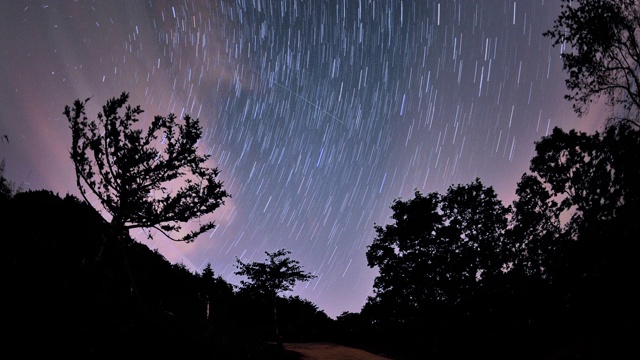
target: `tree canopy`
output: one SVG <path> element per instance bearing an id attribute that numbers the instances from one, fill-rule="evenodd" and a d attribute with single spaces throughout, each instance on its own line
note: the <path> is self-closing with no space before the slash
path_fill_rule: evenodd
<path id="1" fill-rule="evenodd" d="M 406 306 L 408 311 L 422 307 L 429 303 L 443 303 L 454 304 L 467 299 L 473 294 L 487 276 L 500 272 L 508 260 L 501 257 L 502 235 L 506 228 L 508 208 L 504 207 L 492 187 L 485 187 L 477 178 L 472 184 L 451 186 L 445 195 L 434 193 L 424 195 L 417 190 L 412 199 L 396 199 L 391 206 L 393 223 L 384 226 L 375 225 L 376 236 L 366 253 L 369 267 L 379 267 L 379 276 L 375 279 L 374 286 L 378 300 L 392 302 L 397 309 Z"/>
<path id="2" fill-rule="evenodd" d="M 78 189 L 87 201 L 87 193 L 93 193 L 111 216 L 111 223 L 119 232 L 134 228 L 154 228 L 173 240 L 191 242 L 199 235 L 215 227 L 214 221 L 201 222 L 198 228 L 184 235 L 180 234 L 183 225 L 192 220 L 199 220 L 224 204 L 224 199 L 230 196 L 223 187 L 223 183 L 217 179 L 219 170 L 206 164 L 210 157 L 197 149 L 203 132 L 198 120 L 185 115 L 180 123 L 172 112 L 167 117 L 155 116 L 146 132 L 136 127 L 143 110 L 138 106 L 128 106 L 129 95 L 124 91 L 119 97 L 109 99 L 97 116 L 97 120 L 89 120 L 84 110 L 88 101 L 76 100 L 72 107 L 66 106 L 64 112 L 68 120 L 72 134 L 71 158 L 74 162 Z"/>
<path id="3" fill-rule="evenodd" d="M 602 96 L 606 97 L 606 102 L 614 111 L 612 120 L 631 121 L 636 127 L 640 125 L 640 7 L 638 0 L 562 0 L 562 9 L 552 28 L 543 34 L 553 39 L 553 46 L 562 46 L 563 67 L 569 76 L 566 82 L 569 93 L 564 97 L 573 102 L 573 108 L 580 117 L 588 111 L 590 103 Z"/>
<path id="4" fill-rule="evenodd" d="M 535 253 L 552 258 L 559 256 L 564 258 L 544 262 L 557 268 L 552 272 L 559 276 L 573 276 L 583 278 L 594 276 L 601 277 L 607 274 L 620 280 L 632 274 L 630 253 L 637 227 L 636 215 L 640 205 L 640 133 L 627 124 L 619 124 L 608 128 L 602 133 L 597 132 L 591 135 L 573 130 L 566 132 L 556 127 L 549 136 L 536 143 L 536 154 L 531 161 L 531 181 L 539 181 L 544 187 L 537 186 L 535 202 L 549 207 L 538 206 L 534 213 L 546 219 L 547 226 L 553 226 L 556 240 L 552 248 L 547 244 Z M 519 203 L 534 203 L 522 197 L 522 193 L 532 193 L 530 183 L 519 183 L 518 187 Z M 515 219 L 524 221 L 522 207 L 516 207 Z M 524 222 L 519 226 L 526 227 L 536 226 L 536 222 Z M 547 240 L 540 236 L 538 242 Z M 530 251 L 526 253 L 530 256 L 534 253 Z"/>
<path id="5" fill-rule="evenodd" d="M 557 128 L 535 144 L 536 152 L 530 163 L 530 172 L 523 174 L 516 190 L 517 198 L 509 208 L 502 205 L 491 188 L 483 186 L 478 179 L 471 184 L 451 186 L 445 194 L 416 192 L 411 199 L 395 199 L 391 206 L 393 223 L 375 226 L 376 235 L 366 254 L 369 266 L 378 268 L 379 274 L 374 281 L 374 292 L 363 308 L 359 318 L 373 334 L 389 341 L 389 346 L 414 358 L 436 357 L 440 354 L 460 358 L 485 352 L 496 358 L 512 358 L 512 351 L 544 343 L 539 354 L 529 354 L 530 358 L 540 358 L 553 347 L 591 339 L 605 348 L 626 349 L 637 318 L 632 284 L 638 276 L 633 259 L 638 229 L 637 215 L 640 209 L 640 132 L 628 122 L 618 122 L 595 134 Z M 461 343 L 467 344 L 470 350 L 450 348 Z M 570 350 L 585 354 L 594 349 Z"/>
<path id="6" fill-rule="evenodd" d="M 244 276 L 249 280 L 242 280 L 241 285 L 245 288 L 253 290 L 263 294 L 276 295 L 281 292 L 291 291 L 297 282 L 305 282 L 317 277 L 314 275 L 303 271 L 298 261 L 290 258 L 291 251 L 281 249 L 273 253 L 265 252 L 267 257 L 265 262 L 257 262 L 245 263 L 236 257 L 236 275 Z"/>

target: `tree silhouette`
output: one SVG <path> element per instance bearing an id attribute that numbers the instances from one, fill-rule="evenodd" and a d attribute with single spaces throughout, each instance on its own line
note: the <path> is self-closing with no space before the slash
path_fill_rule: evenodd
<path id="1" fill-rule="evenodd" d="M 308 300 L 300 298 L 299 296 L 290 296 L 286 297 L 279 297 L 277 300 L 279 304 L 278 318 L 280 323 L 279 330 L 282 337 L 290 342 L 326 341 L 331 329 L 332 321 L 324 312 L 319 309 L 317 305 Z"/>
<path id="2" fill-rule="evenodd" d="M 225 307 L 227 308 L 229 300 L 233 294 L 233 289 L 232 285 L 228 283 L 221 277 L 215 275 L 210 263 L 207 263 L 200 276 L 202 286 L 201 295 L 206 304 L 206 320 L 211 323 L 219 322 L 224 315 L 224 311 L 229 311 Z"/>
<path id="3" fill-rule="evenodd" d="M 590 103 L 602 96 L 606 97 L 607 104 L 613 108 L 618 105 L 622 106 L 623 112 L 619 115 L 614 114 L 612 119 L 628 121 L 638 127 L 640 112 L 640 7 L 637 0 L 562 0 L 562 9 L 552 28 L 543 34 L 553 39 L 553 46 L 562 46 L 563 67 L 568 73 L 569 77 L 566 82 L 569 93 L 564 97 L 573 102 L 574 111 L 581 116 L 588 111 Z"/>
<path id="4" fill-rule="evenodd" d="M 108 100 L 95 120 L 89 120 L 85 113 L 86 101 L 75 100 L 73 107 L 66 106 L 64 113 L 68 120 L 72 133 L 71 157 L 75 166 L 77 185 L 86 201 L 88 192 L 93 193 L 111 216 L 110 222 L 119 233 L 132 228 L 154 228 L 173 240 L 191 242 L 200 234 L 216 227 L 213 221 L 203 223 L 196 229 L 176 239 L 170 233 L 180 233 L 183 224 L 211 213 L 225 203 L 224 199 L 230 196 L 223 188 L 222 182 L 217 179 L 219 169 L 205 165 L 210 155 L 199 155 L 197 147 L 202 135 L 202 130 L 198 120 L 185 115 L 182 124 L 178 122 L 175 115 L 155 116 L 146 132 L 135 127 L 143 110 L 127 105 L 129 94 L 124 92 L 119 97 Z"/>
<path id="5" fill-rule="evenodd" d="M 0 162 L 0 201 L 4 201 L 9 199 L 22 190 L 21 187 L 17 186 L 13 181 L 7 179 L 4 174 L 6 164 L 3 158 Z"/>
<path id="6" fill-rule="evenodd" d="M 10 198 L 18 192 L 21 191 L 21 188 L 16 186 L 14 182 L 9 180 L 4 176 L 5 168 L 5 159 L 0 160 L 0 201 L 4 201 Z M 9 140 L 7 134 L 0 136 L 0 142 L 6 141 L 8 144 Z"/>
<path id="7" fill-rule="evenodd" d="M 513 247 L 510 249 L 514 257 L 512 266 L 519 268 L 525 273 L 543 279 L 548 277 L 550 270 L 562 230 L 562 226 L 560 218 L 561 209 L 557 199 L 550 193 L 540 178 L 531 174 L 524 174 L 517 185 L 516 192 L 517 198 L 513 204 L 513 211 L 510 221 L 509 229 L 507 233 Z"/>
<path id="8" fill-rule="evenodd" d="M 369 267 L 378 267 L 379 273 L 374 282 L 377 300 L 381 305 L 392 304 L 385 313 L 393 321 L 402 321 L 414 315 L 417 309 L 429 301 L 436 301 L 445 296 L 441 286 L 434 286 L 438 273 L 447 271 L 444 265 L 446 260 L 439 256 L 444 254 L 437 251 L 439 234 L 444 224 L 444 218 L 438 210 L 441 204 L 441 196 L 435 192 L 425 196 L 416 190 L 414 198 L 406 200 L 396 199 L 391 206 L 395 223 L 384 226 L 375 225 L 376 237 L 366 252 Z"/>
<path id="9" fill-rule="evenodd" d="M 241 284 L 243 288 L 266 296 L 270 299 L 272 306 L 275 335 L 280 346 L 282 341 L 279 334 L 276 304 L 275 300 L 277 295 L 282 292 L 291 291 L 297 282 L 306 282 L 317 277 L 304 271 L 297 261 L 290 258 L 291 251 L 281 249 L 273 253 L 265 252 L 267 258 L 265 262 L 257 262 L 245 263 L 236 257 L 236 268 L 238 269 L 234 274 L 247 277 L 248 281 L 242 280 Z"/>
<path id="10" fill-rule="evenodd" d="M 630 286 L 636 279 L 638 271 L 634 264 L 635 246 L 639 230 L 637 218 L 640 208 L 640 132 L 628 123 L 618 123 L 601 133 L 597 132 L 591 135 L 573 130 L 566 132 L 558 128 L 536 143 L 536 155 L 531 159 L 530 174 L 526 174 L 518 185 L 517 193 L 520 197 L 516 204 L 514 219 L 519 225 L 522 244 L 519 263 L 542 273 L 555 299 L 555 325 L 553 330 L 579 337 L 606 337 L 612 339 L 625 339 L 635 322 L 637 312 Z"/>
<path id="11" fill-rule="evenodd" d="M 612 268 L 629 265 L 627 261 L 622 261 L 629 251 L 619 251 L 631 245 L 627 243 L 637 227 L 634 214 L 640 205 L 640 132 L 623 123 L 618 126 L 611 126 L 603 133 L 587 134 L 573 130 L 566 132 L 556 127 L 551 134 L 536 143 L 536 154 L 531 161 L 531 171 L 545 183 L 548 194 L 540 193 L 540 198 L 554 198 L 558 205 L 555 217 L 565 219 L 562 230 L 569 245 L 582 244 L 597 257 L 611 256 L 614 258 L 606 259 L 602 269 L 595 270 L 596 262 L 587 262 L 583 265 L 589 267 L 601 274 L 603 270 L 608 273 Z M 577 276 L 586 276 L 585 269 L 578 270 Z M 596 241 L 590 245 L 587 241 Z"/>
<path id="12" fill-rule="evenodd" d="M 501 275 L 511 258 L 510 247 L 504 241 L 509 209 L 501 204 L 493 188 L 485 186 L 477 179 L 470 184 L 451 186 L 444 195 L 435 192 L 424 195 L 417 190 L 409 200 L 396 199 L 391 206 L 393 223 L 383 226 L 375 225 L 376 236 L 366 253 L 369 267 L 378 267 L 379 274 L 374 281 L 374 296 L 370 297 L 361 312 L 384 333 L 383 338 L 398 351 L 411 354 L 412 358 L 417 357 L 443 341 L 477 341 L 470 325 L 475 306 L 488 280 Z"/>
<path id="13" fill-rule="evenodd" d="M 431 193 L 425 196 L 418 191 L 408 200 L 396 199 L 392 206 L 394 223 L 385 226 L 375 225 L 376 237 L 366 252 L 369 267 L 379 267 L 379 276 L 375 279 L 374 286 L 380 301 L 393 303 L 396 312 L 405 307 L 416 310 L 430 302 L 455 304 L 470 297 L 486 276 L 500 272 L 507 261 L 502 255 L 502 239 L 507 223 L 508 208 L 504 207 L 491 187 L 485 187 L 477 178 L 472 184 L 451 186 L 445 195 Z"/>

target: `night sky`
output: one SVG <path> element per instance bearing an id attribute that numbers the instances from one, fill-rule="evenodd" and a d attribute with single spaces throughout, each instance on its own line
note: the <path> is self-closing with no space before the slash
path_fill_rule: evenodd
<path id="1" fill-rule="evenodd" d="M 123 1 L 4 1 L 0 2 L 0 133 L 10 140 L 0 143 L 0 158 L 6 161 L 5 176 L 26 190 L 45 189 L 79 196 L 69 152 L 71 136 L 63 106 L 90 97 L 87 114 L 94 117 L 106 100 L 125 91 L 131 94 L 130 103 L 144 108 L 143 124 L 148 124 L 154 115 L 189 114 L 200 119 L 205 133 L 199 147 L 210 156 L 232 198 L 211 216 L 219 226 L 190 244 L 175 243 L 159 235 L 148 241 L 145 232 L 131 231 L 131 235 L 160 251 L 170 262 L 181 262 L 199 273 L 209 261 L 216 274 L 237 285 L 240 279 L 233 274 L 236 255 L 244 261 L 263 261 L 265 253 L 286 247 L 308 272 L 319 276 L 315 280 L 297 285 L 293 294 L 314 302 L 332 318 L 345 311 L 359 312 L 371 292 L 376 271 L 367 267 L 365 251 L 374 238 L 374 224 L 389 224 L 390 206 L 395 197 L 410 198 L 415 190 L 444 193 L 450 185 L 468 183 L 479 177 L 483 184 L 494 187 L 506 206 L 513 200 L 517 181 L 528 168 L 535 142 L 556 126 L 592 132 L 600 127 L 600 110 L 595 107 L 587 118 L 578 119 L 564 99 L 565 88 L 560 53 L 542 33 L 551 27 L 559 12 L 559 1 L 542 0 L 494 1 L 419 1 L 334 0 Z"/>

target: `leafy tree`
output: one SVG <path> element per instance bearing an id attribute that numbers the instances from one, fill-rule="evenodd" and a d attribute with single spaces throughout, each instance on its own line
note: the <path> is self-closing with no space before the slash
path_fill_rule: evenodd
<path id="1" fill-rule="evenodd" d="M 442 302 L 447 295 L 442 284 L 447 276 L 443 274 L 448 272 L 446 253 L 438 251 L 445 243 L 440 237 L 445 220 L 439 210 L 441 206 L 442 198 L 440 194 L 432 193 L 425 195 L 416 190 L 413 198 L 408 200 L 396 199 L 390 207 L 393 212 L 391 218 L 396 222 L 385 226 L 375 225 L 376 237 L 366 252 L 369 267 L 378 267 L 379 274 L 374 281 L 375 295 L 368 299 L 364 310 L 374 314 L 370 317 L 385 323 L 383 327 L 388 328 L 401 324 L 420 322 L 420 310 L 435 302 Z"/>
<path id="2" fill-rule="evenodd" d="M 305 282 L 316 278 L 315 275 L 305 272 L 299 264 L 299 262 L 290 258 L 291 251 L 281 249 L 273 253 L 265 252 L 267 257 L 265 262 L 257 262 L 245 263 L 236 257 L 236 275 L 245 276 L 249 281 L 241 280 L 241 286 L 246 289 L 268 297 L 272 305 L 275 335 L 280 344 L 281 340 L 279 333 L 275 298 L 279 293 L 293 290 L 294 285 L 298 282 Z"/>
<path id="3" fill-rule="evenodd" d="M 607 104 L 613 108 L 620 104 L 625 112 L 617 119 L 628 121 L 640 127 L 640 6 L 637 0 L 562 0 L 562 9 L 552 28 L 543 35 L 552 38 L 554 46 L 562 45 L 563 68 L 568 72 L 569 77 L 566 82 L 569 93 L 564 97 L 573 102 L 573 108 L 580 117 L 588 111 L 590 103 L 602 96 L 606 96 Z"/>
<path id="4" fill-rule="evenodd" d="M 525 274 L 533 275 L 541 279 L 545 278 L 549 275 L 549 271 L 562 229 L 560 217 L 561 209 L 557 199 L 551 194 L 540 178 L 530 174 L 524 174 L 517 186 L 516 192 L 517 198 L 513 204 L 513 211 L 510 221 L 509 229 L 507 233 L 513 247 L 509 250 L 513 253 L 514 262 L 510 265 L 523 270 Z"/>
<path id="5" fill-rule="evenodd" d="M 248 277 L 248 281 L 242 280 L 241 283 L 242 287 L 254 290 L 260 293 L 274 296 L 282 292 L 291 291 L 297 282 L 305 282 L 316 278 L 316 276 L 303 271 L 298 261 L 290 258 L 291 251 L 281 249 L 273 253 L 265 252 L 267 258 L 265 262 L 257 262 L 245 263 L 236 257 L 236 275 Z"/>
<path id="6" fill-rule="evenodd" d="M 454 268 L 461 272 L 459 276 L 463 283 L 473 284 L 491 276 L 501 273 L 509 260 L 506 256 L 504 237 L 504 233 L 507 226 L 507 217 L 511 210 L 503 205 L 492 187 L 485 187 L 478 178 L 473 182 L 466 185 L 451 186 L 443 198 L 442 212 L 447 220 L 444 233 L 446 241 L 459 256 L 454 263 Z"/>
<path id="7" fill-rule="evenodd" d="M 502 205 L 493 188 L 484 186 L 478 178 L 471 184 L 450 186 L 445 194 L 431 193 L 424 195 L 417 190 L 411 199 L 396 199 L 391 206 L 393 222 L 384 226 L 375 225 L 376 236 L 366 253 L 369 267 L 378 267 L 379 274 L 374 281 L 374 295 L 368 299 L 362 311 L 363 315 L 381 335 L 381 339 L 398 352 L 413 358 L 429 357 L 427 353 L 434 356 L 438 348 L 455 338 L 457 342 L 477 341 L 478 335 L 470 325 L 472 319 L 482 312 L 478 301 L 485 292 L 485 288 L 492 278 L 502 275 L 503 270 L 513 259 L 505 240 L 509 208 Z"/>
<path id="8" fill-rule="evenodd" d="M 631 314 L 636 312 L 630 287 L 637 277 L 637 269 L 633 264 L 638 231 L 637 215 L 640 209 L 640 132 L 629 124 L 619 123 L 609 127 L 602 133 L 587 134 L 573 130 L 566 132 L 556 127 L 549 136 L 536 143 L 536 154 L 531 161 L 531 174 L 525 175 L 518 187 L 519 198 L 514 216 L 522 242 L 521 262 L 542 269 L 558 299 L 557 313 L 562 315 L 565 326 L 571 326 L 564 332 L 581 333 L 591 331 L 590 335 L 601 333 L 623 334 L 631 329 Z"/>
<path id="9" fill-rule="evenodd" d="M 627 241 L 633 232 L 627 230 L 635 226 L 634 215 L 640 203 L 640 133 L 627 125 L 611 126 L 603 133 L 587 134 L 573 130 L 566 132 L 558 128 L 554 129 L 551 135 L 536 143 L 536 154 L 531 161 L 531 171 L 545 183 L 548 194 L 539 193 L 540 197 L 557 199 L 558 206 L 556 217 L 565 219 L 563 230 L 566 234 L 567 240 L 584 242 L 587 238 L 602 243 L 607 237 L 611 241 Z M 606 233 L 618 233 L 624 229 L 628 231 L 622 236 L 614 239 Z M 619 255 L 629 252 L 619 252 L 620 248 L 606 246 Z M 598 250 L 598 256 L 605 254 Z"/>
<path id="10" fill-rule="evenodd" d="M 211 213 L 223 204 L 225 198 L 230 196 L 223 188 L 222 182 L 216 179 L 219 173 L 217 168 L 205 166 L 210 155 L 199 155 L 198 144 L 203 133 L 198 120 L 185 115 L 182 124 L 178 122 L 175 115 L 155 116 L 146 132 L 135 127 L 143 110 L 139 106 L 133 107 L 127 105 L 129 94 L 124 92 L 119 97 L 108 100 L 95 120 L 89 120 L 85 113 L 86 101 L 75 100 L 73 107 L 66 106 L 64 113 L 68 120 L 72 133 L 71 157 L 74 162 L 78 187 L 85 199 L 88 192 L 93 193 L 111 216 L 111 224 L 119 232 L 134 228 L 153 228 L 175 241 L 191 242 L 200 234 L 216 226 L 213 221 L 203 223 L 196 229 L 177 239 L 171 236 L 172 232 L 179 233 L 182 229 L 182 224 Z"/>
<path id="11" fill-rule="evenodd" d="M 374 281 L 375 299 L 369 299 L 379 307 L 391 303 L 388 315 L 404 322 L 430 304 L 455 304 L 469 299 L 487 276 L 499 273 L 508 261 L 502 254 L 502 237 L 507 225 L 508 208 L 504 207 L 491 187 L 485 187 L 477 178 L 472 184 L 451 186 L 444 196 L 434 192 L 426 195 L 416 191 L 413 198 L 408 200 L 396 199 L 391 207 L 394 223 L 383 226 L 375 225 L 376 237 L 366 252 L 369 267 L 378 267 L 379 275 Z"/>
<path id="12" fill-rule="evenodd" d="M 549 136 L 536 143 L 536 155 L 532 158 L 530 170 L 546 184 L 548 195 L 540 193 L 541 197 L 553 197 L 558 203 L 557 216 L 567 215 L 566 228 L 570 233 L 572 239 L 576 239 L 587 225 L 611 221 L 619 215 L 621 209 L 638 204 L 639 197 L 638 186 L 640 179 L 638 173 L 640 156 L 636 153 L 639 147 L 639 132 L 623 125 L 610 127 L 604 132 L 591 135 L 573 130 L 566 132 L 556 127 Z"/>

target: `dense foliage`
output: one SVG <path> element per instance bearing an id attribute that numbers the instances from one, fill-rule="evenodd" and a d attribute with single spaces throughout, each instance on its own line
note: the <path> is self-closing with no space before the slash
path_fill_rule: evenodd
<path id="1" fill-rule="evenodd" d="M 531 161 L 530 173 L 524 174 L 516 189 L 518 197 L 510 208 L 503 207 L 491 188 L 486 188 L 477 180 L 470 184 L 450 187 L 446 194 L 431 193 L 425 196 L 418 192 L 410 200 L 397 199 L 391 206 L 393 222 L 383 227 L 376 224 L 376 237 L 367 252 L 368 264 L 380 270 L 374 284 L 375 292 L 360 313 L 362 326 L 399 354 L 410 358 L 479 355 L 507 358 L 525 347 L 533 350 L 517 358 L 541 358 L 559 351 L 570 351 L 580 356 L 606 357 L 633 347 L 632 327 L 638 319 L 632 284 L 639 274 L 633 262 L 639 229 L 636 217 L 640 210 L 640 132 L 625 122 L 607 127 L 605 132 L 591 134 L 557 129 L 536 143 L 536 154 Z M 345 314 L 348 324 L 354 324 L 353 315 Z M 465 347 L 455 347 L 455 343 L 463 343 Z"/>
<path id="2" fill-rule="evenodd" d="M 474 183 L 464 186 L 452 186 L 445 195 L 431 193 L 425 196 L 416 190 L 413 200 L 396 199 L 392 206 L 394 223 L 385 226 L 375 225 L 376 237 L 366 253 L 369 266 L 378 267 L 380 274 L 376 279 L 374 285 L 377 301 L 381 303 L 387 302 L 392 305 L 386 310 L 388 317 L 397 317 L 400 322 L 412 317 L 426 304 L 458 304 L 476 293 L 486 279 L 502 271 L 509 260 L 502 258 L 502 238 L 507 225 L 506 216 L 508 209 L 503 206 L 493 189 L 484 187 L 477 178 Z"/>

